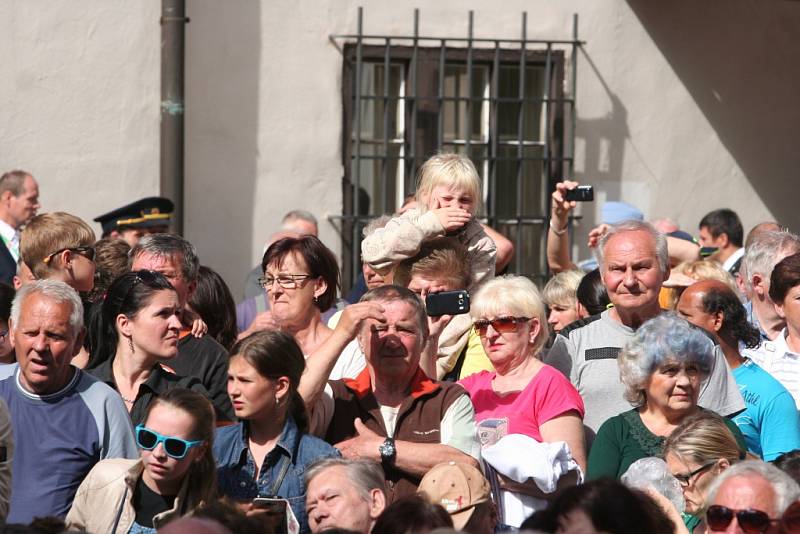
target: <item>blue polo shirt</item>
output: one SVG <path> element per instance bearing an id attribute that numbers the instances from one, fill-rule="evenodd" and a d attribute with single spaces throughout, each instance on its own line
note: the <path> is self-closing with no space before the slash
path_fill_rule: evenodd
<path id="1" fill-rule="evenodd" d="M 288 470 L 276 493 L 280 497 L 288 500 L 299 523 L 302 533 L 308 533 L 309 529 L 305 509 L 306 488 L 304 478 L 305 470 L 312 464 L 320 459 L 340 456 L 339 451 L 323 440 L 300 432 L 293 418 L 288 415 L 281 435 L 274 449 L 267 454 L 256 478 L 256 465 L 248 447 L 248 426 L 246 421 L 217 429 L 213 446 L 214 457 L 217 464 L 218 483 L 221 494 L 236 500 L 251 500 L 256 497 L 268 497 L 270 488 L 280 473 L 283 457 L 290 461 Z"/>
<path id="2" fill-rule="evenodd" d="M 71 381 L 60 391 L 47 395 L 36 395 L 24 389 L 19 380 L 19 369 L 12 376 L 0 382 L 0 396 L 6 401 L 11 415 L 15 446 L 12 468 L 12 489 L 8 523 L 29 523 L 36 516 L 50 516 L 65 517 L 70 508 L 75 494 L 82 480 L 101 458 L 138 458 L 138 453 L 129 416 L 120 396 L 110 388 L 75 367 Z"/>
<path id="3" fill-rule="evenodd" d="M 744 436 L 749 451 L 760 456 L 766 461 L 771 461 L 777 458 L 780 454 L 800 448 L 800 419 L 795 402 L 791 394 L 781 383 L 751 360 L 748 359 L 732 372 L 747 408 L 732 418 Z"/>

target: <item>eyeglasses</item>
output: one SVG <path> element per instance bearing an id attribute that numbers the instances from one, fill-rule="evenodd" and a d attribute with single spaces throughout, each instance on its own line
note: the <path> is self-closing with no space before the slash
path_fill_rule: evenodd
<path id="1" fill-rule="evenodd" d="M 697 475 L 707 470 L 717 463 L 717 461 L 713 461 L 702 466 L 686 474 L 681 474 L 673 475 L 678 481 L 682 487 L 688 487 L 692 479 Z"/>
<path id="2" fill-rule="evenodd" d="M 285 289 L 294 289 L 298 287 L 298 282 L 310 278 L 315 278 L 311 275 L 307 274 L 284 274 L 276 276 L 268 275 L 258 280 L 260 286 L 266 290 L 270 290 L 276 280 L 280 286 Z"/>
<path id="3" fill-rule="evenodd" d="M 719 505 L 713 505 L 708 507 L 706 514 L 706 522 L 711 531 L 721 531 L 725 530 L 735 516 L 741 529 L 747 534 L 759 534 L 765 532 L 771 523 L 780 521 L 776 519 L 771 519 L 767 513 L 762 511 L 753 509 L 735 510 Z"/>
<path id="4" fill-rule="evenodd" d="M 496 332 L 501 333 L 517 332 L 519 323 L 524 323 L 530 320 L 530 318 L 522 317 L 500 317 L 493 319 L 488 319 L 478 320 L 473 323 L 475 328 L 479 335 L 484 336 L 490 324 Z"/>
<path id="5" fill-rule="evenodd" d="M 203 443 L 203 440 L 195 441 L 188 441 L 180 438 L 169 436 L 165 436 L 147 428 L 140 424 L 135 429 L 136 440 L 139 447 L 145 450 L 152 450 L 156 448 L 159 443 L 163 443 L 163 447 L 166 454 L 173 458 L 178 459 L 184 458 L 190 449 Z"/>
<path id="6" fill-rule="evenodd" d="M 85 257 L 90 261 L 94 262 L 95 258 L 95 251 L 94 247 L 90 246 L 84 246 L 80 247 L 68 247 L 60 249 L 52 253 L 47 256 L 42 260 L 44 264 L 49 264 L 53 258 L 62 252 L 69 250 Z"/>

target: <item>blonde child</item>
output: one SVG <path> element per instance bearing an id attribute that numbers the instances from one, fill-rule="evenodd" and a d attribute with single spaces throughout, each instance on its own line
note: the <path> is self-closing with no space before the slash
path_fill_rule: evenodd
<path id="1" fill-rule="evenodd" d="M 382 228 L 375 231 L 362 241 L 362 259 L 380 274 L 388 273 L 396 264 L 405 259 L 413 257 L 418 253 L 423 242 L 439 236 L 446 235 L 456 238 L 466 247 L 470 268 L 470 284 L 468 289 L 472 294 L 482 283 L 494 277 L 496 250 L 495 243 L 485 232 L 482 226 L 475 216 L 480 209 L 481 185 L 477 171 L 469 158 L 456 154 L 438 154 L 425 161 L 418 174 L 416 200 L 417 206 L 395 216 Z M 471 323 L 468 315 L 461 315 L 453 318 L 439 336 L 437 370 L 439 379 L 452 368 L 466 343 Z"/>

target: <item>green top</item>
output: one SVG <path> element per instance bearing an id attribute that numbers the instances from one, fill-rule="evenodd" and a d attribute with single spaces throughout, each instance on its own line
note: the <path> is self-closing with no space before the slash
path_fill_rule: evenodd
<path id="1" fill-rule="evenodd" d="M 685 513 L 682 513 L 681 515 L 685 526 L 690 533 L 693 533 L 695 528 L 701 523 L 701 518 L 697 516 Z"/>
<path id="2" fill-rule="evenodd" d="M 599 429 L 591 448 L 588 460 L 587 479 L 592 480 L 606 477 L 618 479 L 626 472 L 630 465 L 641 458 L 650 457 L 661 457 L 665 438 L 654 434 L 643 424 L 637 408 L 608 419 Z M 742 434 L 733 422 L 728 419 L 724 418 L 726 424 L 733 434 L 742 450 L 747 450 Z"/>

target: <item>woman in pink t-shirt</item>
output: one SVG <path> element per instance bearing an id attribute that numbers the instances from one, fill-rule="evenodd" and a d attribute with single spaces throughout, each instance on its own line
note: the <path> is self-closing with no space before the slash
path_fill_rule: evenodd
<path id="1" fill-rule="evenodd" d="M 495 368 L 495 372 L 482 371 L 466 378 L 459 382 L 469 393 L 474 406 L 479 435 L 483 447 L 491 445 L 507 434 L 523 434 L 542 442 L 566 441 L 575 460 L 585 471 L 586 459 L 583 425 L 584 405 L 579 393 L 560 372 L 540 361 L 537 356 L 547 338 L 545 309 L 536 286 L 527 277 L 507 276 L 490 280 L 473 296 L 472 311 L 475 326 L 487 355 Z"/>

